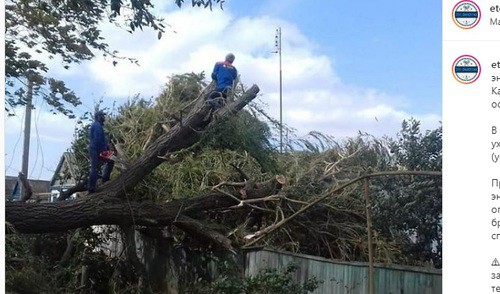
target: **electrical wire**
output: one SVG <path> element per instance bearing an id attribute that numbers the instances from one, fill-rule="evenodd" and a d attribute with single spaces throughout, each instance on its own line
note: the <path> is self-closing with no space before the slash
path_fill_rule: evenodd
<path id="1" fill-rule="evenodd" d="M 45 160 L 44 156 L 42 140 L 41 140 L 38 126 L 44 107 L 47 102 L 43 99 L 41 103 L 37 113 L 36 112 L 34 123 L 36 135 L 36 142 L 37 146 L 34 164 L 32 164 L 31 170 L 29 174 L 32 175 L 34 174 L 38 164 L 39 156 L 41 156 L 41 161 L 40 170 L 38 176 L 40 178 L 44 170 L 47 171 L 54 172 L 54 170 L 50 169 L 45 166 Z M 20 135 L 16 144 L 16 150 L 23 132 L 24 122 L 21 126 L 21 130 Z M 80 108 L 75 108 L 76 113 L 84 114 L 87 110 L 80 110 Z M 10 171 L 12 163 L 15 156 L 15 151 L 12 157 L 10 165 L 6 168 Z M 38 100 L 39 96 L 37 95 L 34 100 L 33 105 L 38 105 Z M 44 95 L 49 95 L 45 89 L 41 88 L 40 91 Z M 83 103 L 80 105 L 87 109 L 92 110 L 89 106 Z M 23 85 L 27 84 L 19 80 Z M 23 118 L 26 113 L 27 112 L 23 112 Z"/>
<path id="2" fill-rule="evenodd" d="M 32 175 L 34 174 L 39 160 L 39 156 L 41 156 L 41 160 L 40 171 L 37 178 L 40 178 L 44 170 L 54 173 L 55 171 L 45 166 L 45 162 L 43 148 L 42 140 L 41 140 L 38 126 L 40 118 L 43 112 L 43 108 L 47 102 L 44 99 L 41 104 L 37 114 L 34 122 L 36 135 L 36 142 L 37 146 L 34 164 L 32 164 L 31 170 L 29 174 Z M 13 153 L 9 164 L 6 168 L 6 171 L 10 170 L 14 170 L 12 166 L 19 143 L 23 133 L 24 125 L 24 118 L 26 114 L 24 110 L 20 130 L 20 134 L 16 143 L 13 149 Z M 93 108 L 89 107 L 86 103 L 81 103 L 79 108 L 76 107 L 74 112 L 80 115 L 80 116 L 84 114 L 88 111 L 92 112 Z M 39 88 L 38 92 L 42 95 L 50 95 L 46 88 Z M 26 82 L 22 79 L 16 78 L 21 85 L 28 86 Z M 33 105 L 37 105 L 38 103 L 39 95 L 36 95 L 34 100 Z"/>
<path id="3" fill-rule="evenodd" d="M 20 133 L 18 138 L 14 146 L 11 159 L 9 164 L 6 168 L 6 171 L 11 169 L 14 170 L 14 169 L 11 168 L 14 160 L 17 149 L 18 146 L 23 133 L 24 123 L 24 119 L 26 112 L 25 110 L 21 118 L 21 124 Z"/>
<path id="4" fill-rule="evenodd" d="M 31 172 L 27 173 L 33 175 L 35 166 L 36 166 L 38 159 L 39 145 L 37 139 L 37 143 L 36 154 L 34 164 L 31 164 L 32 166 Z M 34 115 L 35 119 L 34 120 L 34 126 L 36 130 L 37 128 L 37 124 L 36 126 L 37 119 L 37 115 L 36 108 L 33 107 L 32 111 L 35 112 Z M 34 97 L 34 101 L 32 96 L 32 100 L 31 104 L 34 105 L 38 104 L 38 96 L 33 95 Z M 30 134 L 30 146 L 31 144 L 31 129 L 29 130 Z M 28 175 L 26 175 L 28 179 L 29 179 Z M 40 113 L 41 112 L 38 112 L 38 116 Z M 38 140 L 38 135 L 37 138 Z"/>
<path id="5" fill-rule="evenodd" d="M 12 166 L 19 143 L 23 133 L 24 128 L 24 124 L 26 113 L 26 107 L 24 107 L 24 109 L 23 114 L 21 118 L 21 122 L 20 133 L 18 138 L 14 146 L 10 163 L 9 164 L 6 168 L 6 172 L 8 170 L 13 170 L 17 172 L 19 172 L 12 168 Z M 26 87 L 28 86 L 22 79 L 18 78 L 16 78 L 16 80 Z M 14 113 L 15 115 L 15 109 L 13 109 Z M 28 175 L 25 176 L 28 178 Z"/>
<path id="6" fill-rule="evenodd" d="M 44 164 L 44 156 L 42 142 L 41 143 L 38 127 L 38 123 L 43 110 L 43 106 L 46 104 L 42 102 L 38 111 L 38 115 L 35 120 L 35 129 L 37 141 L 37 150 L 35 162 L 32 169 L 32 175 L 34 172 L 35 168 L 38 161 L 38 155 L 40 150 L 41 158 L 41 163 L 40 172 L 37 178 L 40 179 L 43 170 Z"/>

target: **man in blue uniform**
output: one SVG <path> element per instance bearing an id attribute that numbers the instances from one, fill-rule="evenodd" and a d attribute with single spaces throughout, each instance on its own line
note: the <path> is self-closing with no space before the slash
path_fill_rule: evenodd
<path id="1" fill-rule="evenodd" d="M 102 156 L 103 152 L 109 151 L 109 148 L 106 137 L 103 127 L 105 119 L 105 113 L 102 111 L 97 111 L 94 116 L 95 120 L 92 124 L 90 128 L 90 142 L 89 146 L 90 166 L 90 170 L 88 182 L 88 192 L 91 193 L 95 192 L 97 182 L 102 165 L 105 164 L 105 168 L 102 177 L 102 181 L 105 182 L 109 180 L 114 165 L 114 161 L 107 159 Z"/>
<path id="2" fill-rule="evenodd" d="M 225 61 L 217 62 L 215 65 L 211 76 L 216 85 L 214 90 L 208 95 L 207 99 L 211 99 L 211 106 L 217 109 L 220 108 L 227 97 L 228 92 L 233 88 L 233 85 L 237 77 L 237 72 L 236 68 L 232 65 L 235 59 L 234 54 L 230 53 L 225 56 Z"/>

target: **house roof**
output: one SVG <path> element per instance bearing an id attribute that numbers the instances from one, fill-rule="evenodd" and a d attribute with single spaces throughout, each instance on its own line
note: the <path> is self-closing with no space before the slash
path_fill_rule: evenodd
<path id="1" fill-rule="evenodd" d="M 37 194 L 38 193 L 46 193 L 50 192 L 50 181 L 46 180 L 39 180 L 29 179 L 29 181 L 33 189 L 33 193 Z M 18 179 L 18 177 L 10 176 L 6 176 L 5 179 L 5 197 L 10 197 L 12 194 Z"/>
<path id="2" fill-rule="evenodd" d="M 76 159 L 73 153 L 69 152 L 64 152 L 61 157 L 50 183 L 51 187 L 56 185 L 56 181 L 60 179 L 62 173 L 69 172 L 69 174 L 72 179 L 76 179 L 77 177 L 78 171 L 78 167 L 76 163 Z"/>

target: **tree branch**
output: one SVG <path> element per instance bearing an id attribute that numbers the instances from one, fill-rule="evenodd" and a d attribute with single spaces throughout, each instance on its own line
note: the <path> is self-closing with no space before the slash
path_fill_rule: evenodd
<path id="1" fill-rule="evenodd" d="M 212 243 L 219 247 L 226 249 L 232 249 L 231 240 L 226 237 L 222 234 L 210 228 L 194 219 L 181 215 L 172 223 L 176 226 L 190 235 L 196 236 L 198 241 L 207 241 Z"/>
<path id="2" fill-rule="evenodd" d="M 22 184 L 25 190 L 19 201 L 21 202 L 25 202 L 30 199 L 33 194 L 33 189 L 30 184 L 26 176 L 21 171 L 18 176 L 19 179 Z"/>
<path id="3" fill-rule="evenodd" d="M 67 265 L 66 264 L 72 256 L 74 252 L 75 247 L 75 243 L 76 241 L 79 237 L 81 229 L 79 227 L 73 234 L 69 234 L 67 237 L 67 246 L 65 251 L 60 261 L 59 260 L 59 265 L 63 266 Z"/>
<path id="4" fill-rule="evenodd" d="M 164 226 L 171 225 L 178 215 L 195 218 L 202 211 L 221 209 L 230 207 L 239 204 L 239 191 L 230 192 L 231 197 L 221 193 L 211 191 L 196 197 L 161 203 L 156 203 L 149 201 L 138 202 L 134 201 L 128 202 L 102 193 L 100 197 L 86 197 L 74 200 L 49 203 L 31 203 L 9 202 L 5 203 L 6 221 L 21 233 L 38 233 L 62 231 L 95 225 L 127 225 Z M 262 198 L 274 194 L 276 178 L 269 181 L 256 184 L 251 192 L 247 192 L 247 199 Z"/>
<path id="5" fill-rule="evenodd" d="M 69 188 L 65 191 L 61 191 L 59 196 L 57 199 L 57 201 L 62 201 L 67 199 L 73 194 L 77 192 L 82 192 L 87 190 L 87 184 L 88 180 L 83 180 L 85 181 L 80 182 L 73 186 Z"/>
<path id="6" fill-rule="evenodd" d="M 309 209 L 316 204 L 331 196 L 332 194 L 337 193 L 341 191 L 345 188 L 353 184 L 366 178 L 386 176 L 405 175 L 414 175 L 437 176 L 442 176 L 442 172 L 438 171 L 387 171 L 385 172 L 378 172 L 366 174 L 358 177 L 346 183 L 335 189 L 330 193 L 328 193 L 323 196 L 317 198 L 309 203 L 287 218 L 260 231 L 247 237 L 247 239 L 255 239 L 246 244 L 245 247 L 248 247 L 253 245 L 264 238 L 267 235 L 286 224 L 288 222 L 304 212 Z"/>

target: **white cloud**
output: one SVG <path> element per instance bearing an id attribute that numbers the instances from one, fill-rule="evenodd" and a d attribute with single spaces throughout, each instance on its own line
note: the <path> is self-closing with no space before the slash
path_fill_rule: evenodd
<path id="1" fill-rule="evenodd" d="M 31 129 L 30 136 L 31 140 L 36 140 L 39 138 L 49 141 L 63 143 L 67 143 L 70 137 L 70 141 L 73 135 L 76 123 L 76 121 L 72 120 L 61 114 L 53 114 L 41 109 L 34 109 L 32 113 Z M 18 110 L 18 116 L 10 117 L 5 117 L 5 132 L 6 136 L 11 136 L 15 135 L 18 136 L 23 131 L 24 125 L 24 113 Z"/>
<path id="2" fill-rule="evenodd" d="M 430 128 L 436 127 L 440 118 L 440 114 L 417 114 L 410 111 L 411 103 L 402 96 L 391 96 L 378 89 L 366 88 L 361 85 L 344 85 L 340 79 L 341 69 L 334 69 L 334 61 L 331 56 L 317 54 L 318 45 L 304 36 L 294 24 L 265 16 L 254 18 L 247 17 L 235 19 L 229 11 L 190 9 L 183 8 L 163 16 L 177 33 L 170 32 L 159 41 L 153 33 L 120 36 L 114 31 L 115 35 L 112 46 L 127 48 L 123 53 L 140 59 L 140 67 L 123 63 L 115 67 L 102 60 L 94 60 L 89 67 L 92 76 L 101 81 L 106 87 L 106 93 L 114 97 L 128 97 L 139 92 L 148 96 L 155 96 L 172 73 L 197 72 L 205 71 L 208 77 L 215 61 L 222 59 L 225 54 L 230 51 L 236 54 L 235 64 L 245 85 L 258 84 L 261 89 L 262 99 L 267 102 L 269 114 L 279 118 L 279 69 L 278 54 L 273 54 L 275 30 L 278 26 L 282 27 L 283 37 L 282 67 L 283 71 L 283 121 L 303 133 L 313 130 L 323 131 L 336 136 L 344 136 L 355 135 L 358 130 L 371 132 L 375 135 L 393 135 L 399 130 L 401 121 L 412 117 L 430 120 Z"/>
<path id="3" fill-rule="evenodd" d="M 61 154 L 69 148 L 72 140 L 76 121 L 69 119 L 61 114 L 53 115 L 42 108 L 36 109 L 32 112 L 32 117 L 30 137 L 29 168 L 28 170 L 30 178 L 50 179 L 59 161 Z M 10 175 L 16 175 L 21 169 L 21 161 L 23 149 L 24 127 L 24 117 L 22 109 L 17 109 L 17 117 L 5 117 L 5 172 Z"/>
<path id="4" fill-rule="evenodd" d="M 321 131 L 336 137 L 353 136 L 360 130 L 379 136 L 386 134 L 392 136 L 399 130 L 402 120 L 414 117 L 421 120 L 423 128 L 435 128 L 441 119 L 440 114 L 432 113 L 413 113 L 411 109 L 417 102 L 408 101 L 403 94 L 396 96 L 385 93 L 383 89 L 368 88 L 361 85 L 348 85 L 342 82 L 342 68 L 336 68 L 334 58 L 325 54 L 318 54 L 320 47 L 301 32 L 295 24 L 266 16 L 236 18 L 227 10 L 208 10 L 185 7 L 177 9 L 170 4 L 163 17 L 170 26 L 161 39 L 157 40 L 157 33 L 149 29 L 131 34 L 110 24 L 104 24 L 103 31 L 111 48 L 119 49 L 121 55 L 138 59 L 140 66 L 121 60 L 116 67 L 101 57 L 67 71 L 58 72 L 72 88 L 76 86 L 84 87 L 95 95 L 124 100 L 138 93 L 146 97 L 155 96 L 159 93 L 170 75 L 180 73 L 205 71 L 208 79 L 215 62 L 221 60 L 227 52 L 233 52 L 236 56 L 235 64 L 245 85 L 257 84 L 261 89 L 261 99 L 268 105 L 267 112 L 278 120 L 279 116 L 279 56 L 273 53 L 275 33 L 278 26 L 282 27 L 283 111 L 283 122 L 299 131 L 300 136 L 312 130 Z M 65 142 L 68 148 L 72 138 L 74 124 L 62 117 L 42 113 L 39 135 L 51 142 Z M 20 128 L 21 121 L 6 120 L 6 135 L 14 136 Z"/>

